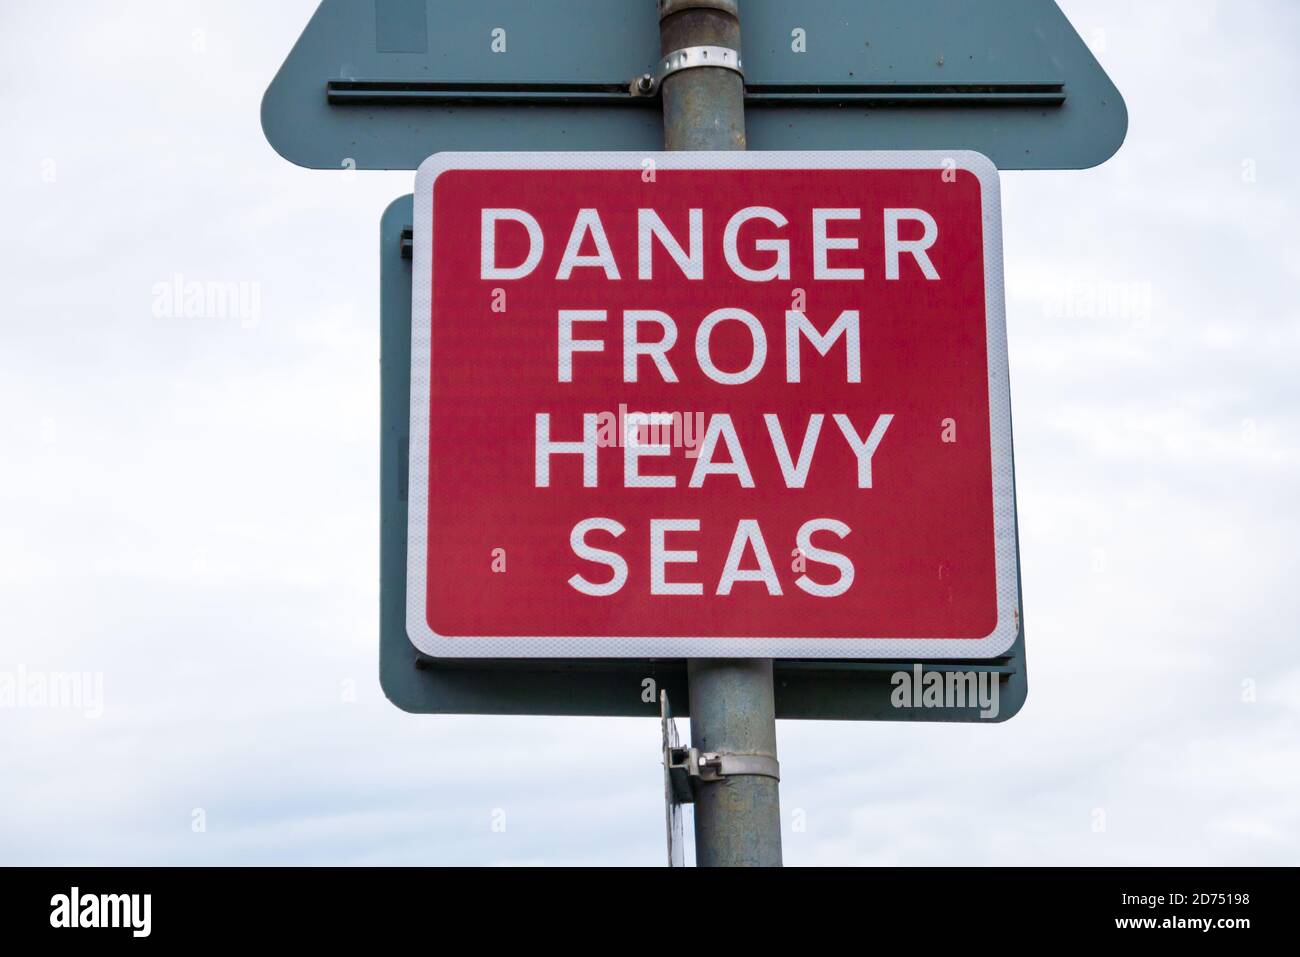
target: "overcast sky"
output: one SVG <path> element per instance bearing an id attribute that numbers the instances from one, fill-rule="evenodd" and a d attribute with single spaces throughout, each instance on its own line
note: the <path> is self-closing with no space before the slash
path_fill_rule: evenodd
<path id="1" fill-rule="evenodd" d="M 7 305 L 0 316 L 0 673 L 79 671 L 103 674 L 103 716 L 72 709 L 0 708 L 0 864 L 578 863 L 659 864 L 665 855 L 658 725 L 654 721 L 406 716 L 387 703 L 377 683 L 379 363 L 377 226 L 383 207 L 412 188 L 412 173 L 309 173 L 276 157 L 260 131 L 259 98 L 315 6 L 314 0 L 102 3 L 7 0 L 0 8 L 0 274 Z M 1300 88 L 1300 7 L 1285 0 L 1071 0 L 1063 5 L 1125 95 L 1131 116 L 1128 141 L 1116 158 L 1093 172 L 1003 173 L 1008 314 L 1030 691 L 1023 713 L 1003 726 L 782 722 L 779 737 L 788 864 L 1294 864 L 1300 862 L 1300 689 L 1297 489 L 1300 485 L 1300 249 L 1295 91 Z M 155 288 L 177 277 L 246 283 L 259 294 L 255 319 L 168 317 Z M 1096 292 L 1120 293 L 1115 308 L 1096 308 Z"/>

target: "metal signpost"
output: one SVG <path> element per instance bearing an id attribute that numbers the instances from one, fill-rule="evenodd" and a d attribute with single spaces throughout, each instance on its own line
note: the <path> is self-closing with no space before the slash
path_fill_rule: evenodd
<path id="1" fill-rule="evenodd" d="M 1118 149 L 1127 123 L 1121 98 L 1051 1 L 784 4 L 733 0 L 660 0 L 660 59 L 645 55 L 653 7 L 563 0 L 547 6 L 426 0 L 325 1 L 267 94 L 262 117 L 272 144 L 293 161 L 320 167 L 419 168 L 415 194 L 391 205 L 381 228 L 383 399 L 381 679 L 387 695 L 409 712 L 661 716 L 670 864 L 681 863 L 680 803 L 694 802 L 698 864 L 781 864 L 775 717 L 1001 722 L 1020 710 L 1026 691 L 1003 301 L 998 170 L 974 146 L 1008 169 L 1092 166 Z M 691 746 L 678 743 L 669 702 L 689 704 Z M 560 153 L 436 153 L 440 148 L 564 148 Z"/>
<path id="2" fill-rule="evenodd" d="M 694 789 L 696 857 L 701 866 L 778 866 L 782 863 L 777 749 L 772 657 L 757 657 L 739 661 L 693 657 L 688 664 L 692 742 L 699 752 L 710 754 L 713 774 Z M 736 0 L 697 3 L 687 0 L 659 0 L 661 59 L 654 72 L 633 83 L 633 91 L 645 94 L 661 86 L 666 149 L 671 150 L 734 151 L 747 148 L 740 22 Z M 755 339 L 751 362 L 756 359 L 759 339 Z M 710 341 L 704 340 L 704 355 L 709 355 Z M 693 757 L 691 771 L 697 770 L 699 757 Z M 854 345 L 846 342 L 846 354 Z"/>

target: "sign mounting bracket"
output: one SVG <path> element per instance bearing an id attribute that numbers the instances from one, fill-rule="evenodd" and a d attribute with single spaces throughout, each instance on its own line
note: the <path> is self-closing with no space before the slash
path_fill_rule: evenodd
<path id="1" fill-rule="evenodd" d="M 680 48 L 662 58 L 653 73 L 645 73 L 633 79 L 629 89 L 634 96 L 651 97 L 657 94 L 664 80 L 675 73 L 690 69 L 708 67 L 728 69 L 744 76 L 742 59 L 738 51 L 727 47 L 703 45 Z"/>

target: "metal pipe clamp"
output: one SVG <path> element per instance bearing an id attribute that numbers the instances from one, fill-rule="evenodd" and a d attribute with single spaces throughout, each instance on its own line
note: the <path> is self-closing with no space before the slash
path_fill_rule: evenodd
<path id="1" fill-rule="evenodd" d="M 696 752 L 692 749 L 697 760 L 695 771 L 700 781 L 719 781 L 729 777 L 750 776 L 764 776 L 780 781 L 780 768 L 778 760 L 771 754 L 720 752 Z"/>
<path id="2" fill-rule="evenodd" d="M 632 81 L 630 88 L 632 94 L 638 96 L 655 96 L 665 78 L 683 70 L 705 67 L 729 69 L 744 77 L 742 60 L 738 51 L 727 47 L 713 46 L 692 46 L 673 51 L 661 59 L 654 73 L 643 74 Z"/>

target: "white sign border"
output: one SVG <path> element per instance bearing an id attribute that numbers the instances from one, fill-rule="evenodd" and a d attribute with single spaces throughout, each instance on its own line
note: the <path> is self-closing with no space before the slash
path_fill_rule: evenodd
<path id="1" fill-rule="evenodd" d="M 407 582 L 407 634 L 416 649 L 432 657 L 454 659 L 681 658 L 888 659 L 988 659 L 1005 654 L 1015 642 L 1021 626 L 1001 223 L 1000 179 L 996 166 L 984 155 L 970 150 L 916 151 L 735 152 L 442 152 L 429 157 L 417 171 L 415 188 L 412 309 L 410 450 Z M 435 179 L 445 171 L 466 169 L 583 170 L 642 170 L 648 159 L 660 170 L 723 169 L 905 169 L 964 170 L 974 174 L 981 183 L 997 602 L 998 618 L 993 631 L 982 639 L 609 636 L 605 637 L 505 636 L 442 636 L 428 626 L 426 602 L 431 345 L 433 193 Z"/>

